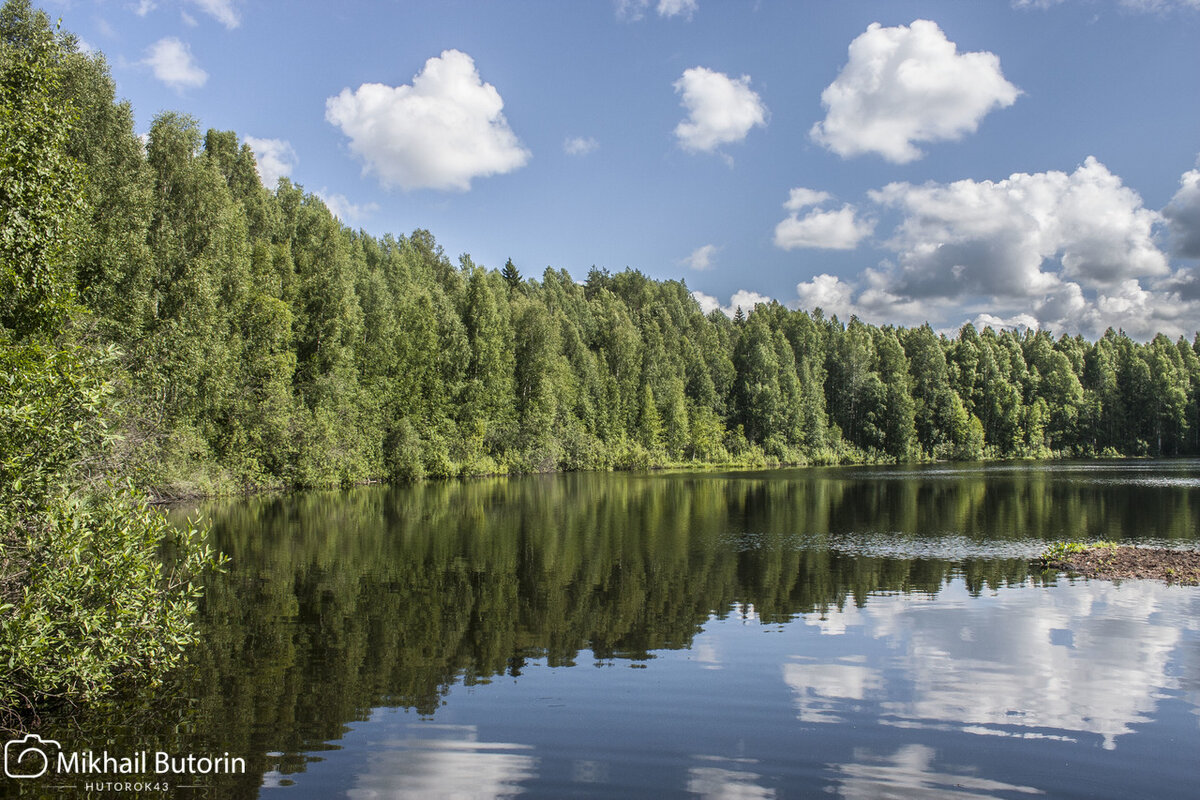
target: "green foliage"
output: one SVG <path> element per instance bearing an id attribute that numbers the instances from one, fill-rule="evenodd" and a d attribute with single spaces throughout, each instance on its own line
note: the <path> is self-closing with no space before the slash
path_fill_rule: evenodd
<path id="1" fill-rule="evenodd" d="M 154 119 L 145 150 L 133 134 L 131 109 L 116 102 L 104 58 L 79 54 L 24 2 L 6 5 L 4 142 L 14 143 L 0 174 L 32 215 L 6 217 L 4 282 L 26 294 L 0 294 L 0 319 L 13 332 L 60 326 L 78 297 L 92 309 L 78 324 L 123 355 L 110 377 L 122 411 L 110 421 L 122 438 L 105 468 L 135 473 L 140 483 L 168 495 L 487 473 L 669 465 L 685 461 L 748 463 L 1010 458 L 1101 454 L 1170 455 L 1200 453 L 1200 361 L 1195 344 L 1157 339 L 1145 346 L 1111 330 L 1101 341 L 965 327 L 953 339 L 924 326 L 906 331 L 770 304 L 705 316 L 681 281 L 654 281 L 635 270 L 591 269 L 583 286 L 561 269 L 525 278 L 511 260 L 490 271 L 464 255 L 454 265 L 428 231 L 378 238 L 342 226 L 320 200 L 284 178 L 275 188 L 260 186 L 251 150 L 230 131 L 206 131 L 187 115 L 167 112 Z"/>
<path id="2" fill-rule="evenodd" d="M 83 339 L 75 291 L 80 274 L 70 266 L 87 248 L 71 249 L 71 231 L 91 241 L 101 238 L 75 229 L 85 207 L 76 163 L 68 151 L 74 103 L 61 95 L 65 65 L 78 63 L 71 39 L 54 35 L 44 14 L 32 12 L 28 3 L 14 0 L 0 10 L 0 546 L 0 661 L 6 678 L 0 685 L 0 713 L 25 712 L 50 698 L 92 702 L 127 681 L 154 683 L 181 659 L 184 647 L 196 639 L 191 622 L 198 596 L 196 575 L 219 561 L 194 528 L 180 534 L 130 486 L 105 486 L 99 477 L 112 471 L 110 417 L 118 350 L 111 345 L 99 347 Z M 173 550 L 164 561 L 162 547 Z"/>
<path id="3" fill-rule="evenodd" d="M 71 106 L 59 102 L 63 47 L 44 14 L 23 1 L 7 3 L 0 11 L 0 327 L 19 339 L 63 324 L 73 305 L 73 280 L 59 265 L 69 246 L 65 233 L 84 206 L 78 190 L 78 166 L 64 151 L 73 116 Z"/>
<path id="4" fill-rule="evenodd" d="M 1071 563 L 1072 558 L 1090 551 L 1098 551 L 1110 553 L 1120 546 L 1116 541 L 1100 541 L 1085 543 L 1078 542 L 1058 541 L 1048 545 L 1038 557 L 1042 565 Z"/>
<path id="5" fill-rule="evenodd" d="M 196 640 L 192 622 L 201 590 L 196 580 L 202 570 L 219 562 L 199 530 L 175 528 L 128 486 L 73 499 L 57 495 L 37 516 L 24 518 L 25 540 L 14 544 L 26 548 L 29 566 L 22 593 L 0 621 L 0 663 L 4 663 L 6 678 L 0 686 L 0 709 L 18 707 L 43 698 L 59 697 L 84 702 L 96 701 L 122 684 L 154 685 L 184 658 L 185 648 Z M 167 569 L 160 554 L 165 545 L 179 555 Z"/>

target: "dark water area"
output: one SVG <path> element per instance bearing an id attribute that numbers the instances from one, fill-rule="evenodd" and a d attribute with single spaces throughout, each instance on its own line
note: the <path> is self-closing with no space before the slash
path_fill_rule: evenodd
<path id="1" fill-rule="evenodd" d="M 1200 589 L 1143 581 L 1086 581 L 1032 571 L 1027 562 L 1049 541 L 1110 539 L 1168 547 L 1200 548 L 1200 462 L 1181 460 L 807 469 L 718 473 L 578 474 L 372 487 L 208 503 L 200 509 L 211 521 L 217 545 L 232 558 L 228 573 L 211 579 L 200 620 L 204 636 L 188 668 L 159 690 L 84 714 L 48 719 L 39 732 L 67 751 L 162 752 L 243 758 L 245 772 L 120 779 L 158 784 L 115 791 L 87 775 L 0 780 L 3 796 L 280 798 L 537 797 L 1193 797 L 1200 778 Z"/>

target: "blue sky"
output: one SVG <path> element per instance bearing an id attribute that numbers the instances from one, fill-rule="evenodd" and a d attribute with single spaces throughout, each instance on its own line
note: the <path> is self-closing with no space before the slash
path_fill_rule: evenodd
<path id="1" fill-rule="evenodd" d="M 496 268 L 510 256 L 527 277 L 561 266 L 582 279 L 593 265 L 614 270 L 632 266 L 655 278 L 683 278 L 706 307 L 748 305 L 759 297 L 880 323 L 921 324 L 949 331 L 968 321 L 1098 335 L 1111 324 L 1143 339 L 1156 331 L 1192 335 L 1200 321 L 1200 0 L 1035 0 L 1011 2 L 739 2 L 711 0 L 607 0 L 560 2 L 260 2 L 241 0 L 46 0 L 46 10 L 109 60 L 120 96 L 132 101 L 140 132 L 164 109 L 190 112 L 202 126 L 234 131 L 254 144 L 265 179 L 282 174 L 323 197 L 345 223 L 378 234 L 428 228 L 450 254 Z"/>

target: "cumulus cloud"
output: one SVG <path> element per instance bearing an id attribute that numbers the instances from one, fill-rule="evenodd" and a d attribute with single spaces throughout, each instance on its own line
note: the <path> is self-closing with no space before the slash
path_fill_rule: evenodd
<path id="1" fill-rule="evenodd" d="M 1166 220 L 1172 238 L 1173 250 L 1177 255 L 1188 258 L 1200 258 L 1200 168 L 1184 173 L 1180 181 L 1180 187 L 1162 213 Z"/>
<path id="2" fill-rule="evenodd" d="M 727 75 L 702 67 L 687 69 L 674 85 L 675 92 L 682 95 L 681 105 L 688 111 L 688 118 L 677 125 L 674 132 L 682 148 L 690 152 L 714 152 L 720 145 L 743 140 L 752 128 L 766 125 L 767 109 L 758 94 L 749 88 L 750 78 L 747 74 L 733 80 Z"/>
<path id="3" fill-rule="evenodd" d="M 854 316 L 865 321 L 880 324 L 920 325 L 936 316 L 937 307 L 924 300 L 901 296 L 890 290 L 890 275 L 884 270 L 866 269 L 858 280 L 849 281 L 824 273 L 796 285 L 797 298 L 788 305 L 794 308 L 810 311 L 818 307 L 828 315 L 836 315 L 844 321 Z"/>
<path id="4" fill-rule="evenodd" d="M 1143 207 L 1140 196 L 1091 156 L 1074 172 L 1017 173 L 999 182 L 963 180 L 948 184 L 929 183 L 919 186 L 897 182 L 868 194 L 878 204 L 899 209 L 905 216 L 888 246 L 898 251 L 901 268 L 897 283 L 905 294 L 928 297 L 979 294 L 1005 298 L 1033 297 L 1058 288 L 1066 277 L 1092 287 L 1111 287 L 1130 277 L 1167 275 L 1167 259 L 1154 243 L 1152 230 L 1160 215 Z M 1048 260 L 1058 257 L 1062 270 L 1056 273 Z"/>
<path id="5" fill-rule="evenodd" d="M 503 101 L 495 87 L 482 81 L 471 56 L 454 49 L 429 59 L 410 85 L 394 87 L 376 83 L 362 84 L 355 92 L 347 88 L 326 102 L 326 119 L 348 136 L 350 150 L 364 161 L 364 173 L 375 173 L 383 185 L 408 190 L 423 188 L 467 191 L 473 178 L 507 173 L 522 167 L 530 158 L 502 113 Z"/>
<path id="6" fill-rule="evenodd" d="M 698 291 L 693 291 L 691 294 L 696 300 L 705 314 L 710 313 L 714 310 L 719 310 L 728 317 L 733 318 L 736 314 L 737 309 L 741 308 L 744 314 L 748 314 L 758 303 L 769 303 L 772 299 L 757 292 L 741 289 L 735 292 L 731 297 L 729 305 L 723 307 L 717 298 Z"/>
<path id="7" fill-rule="evenodd" d="M 240 18 L 232 0 L 191 0 L 191 2 L 223 25 L 228 29 L 237 28 L 240 24 Z"/>
<path id="8" fill-rule="evenodd" d="M 854 205 L 844 204 L 841 209 L 829 211 L 814 209 L 802 218 L 795 212 L 775 227 L 774 242 L 777 247 L 786 250 L 801 248 L 815 248 L 849 250 L 856 248 L 861 240 L 871 234 L 874 228 L 873 221 L 858 218 Z"/>
<path id="9" fill-rule="evenodd" d="M 976 329 L 980 330 L 990 327 L 997 331 L 1014 329 L 1022 331 L 1027 329 L 1035 330 L 1040 327 L 1039 321 L 1032 315 L 1028 313 L 1019 313 L 1009 317 L 1001 317 L 988 313 L 979 313 L 971 322 Z"/>
<path id="10" fill-rule="evenodd" d="M 706 244 L 696 249 L 686 258 L 681 262 L 691 269 L 699 271 L 705 271 L 711 269 L 713 258 L 718 248 L 712 244 Z"/>
<path id="11" fill-rule="evenodd" d="M 138 16 L 145 17 L 158 6 L 154 0 L 140 0 L 133 9 L 134 13 Z"/>
<path id="12" fill-rule="evenodd" d="M 819 205 L 831 199 L 831 195 L 827 192 L 814 190 L 802 187 L 798 187 L 790 190 L 788 199 L 783 206 L 786 210 L 797 212 L 807 207 Z"/>
<path id="13" fill-rule="evenodd" d="M 285 140 L 245 136 L 244 141 L 255 154 L 259 176 L 266 187 L 273 189 L 281 177 L 290 176 L 299 159 L 291 144 Z"/>
<path id="14" fill-rule="evenodd" d="M 166 37 L 156 42 L 148 48 L 146 57 L 142 62 L 151 68 L 156 78 L 177 91 L 187 88 L 199 88 L 207 82 L 208 74 L 196 63 L 188 45 L 175 37 Z"/>
<path id="15" fill-rule="evenodd" d="M 379 207 L 376 203 L 356 204 L 351 202 L 344 194 L 336 193 L 330 193 L 324 187 L 314 193 L 326 206 L 335 217 L 345 223 L 358 221 L 378 211 Z"/>
<path id="16" fill-rule="evenodd" d="M 568 137 L 564 142 L 563 149 L 566 154 L 575 156 L 586 155 L 596 150 L 599 146 L 598 141 L 591 137 Z"/>
<path id="17" fill-rule="evenodd" d="M 824 273 L 797 284 L 797 299 L 793 306 L 808 311 L 818 308 L 822 309 L 827 315 L 837 315 L 845 320 L 854 315 L 861 316 L 861 312 L 853 301 L 854 287 L 835 276 Z"/>
<path id="18" fill-rule="evenodd" d="M 797 284 L 796 308 L 820 307 L 843 318 L 853 314 L 867 321 L 916 324 L 927 321 L 952 330 L 970 319 L 979 326 L 1037 328 L 1099 336 L 1109 327 L 1122 328 L 1133 337 L 1190 335 L 1200 324 L 1200 268 L 1171 268 L 1153 237 L 1164 216 L 1144 207 L 1140 196 L 1094 158 L 1089 158 L 1073 172 L 1017 173 L 1003 180 L 922 184 L 894 183 L 867 194 L 878 206 L 900 212 L 900 221 L 883 246 L 895 253 L 895 261 L 886 261 L 852 279 L 823 274 Z M 801 192 L 792 204 L 802 211 L 813 198 Z M 1173 200 L 1171 208 L 1188 208 L 1186 191 L 1182 200 Z M 1186 173 L 1180 192 L 1199 179 Z"/>
<path id="19" fill-rule="evenodd" d="M 849 60 L 832 84 L 822 92 L 822 105 L 828 110 L 825 118 L 810 129 L 811 138 L 844 158 L 874 152 L 895 163 L 908 163 L 924 155 L 913 143 L 958 139 L 976 130 L 983 117 L 993 109 L 1010 106 L 1021 92 L 1003 77 L 998 57 L 990 52 L 960 53 L 935 22 L 917 19 L 911 25 L 886 28 L 875 22 L 849 45 Z"/>
<path id="20" fill-rule="evenodd" d="M 807 208 L 818 206 L 832 199 L 829 193 L 801 187 L 790 189 L 788 200 L 784 204 L 784 208 L 792 213 L 775 227 L 774 244 L 781 249 L 814 248 L 847 250 L 854 249 L 862 239 L 870 235 L 874 229 L 875 221 L 859 218 L 856 207 L 847 203 L 837 210 L 821 210 L 815 208 L 801 218 L 799 213 Z"/>

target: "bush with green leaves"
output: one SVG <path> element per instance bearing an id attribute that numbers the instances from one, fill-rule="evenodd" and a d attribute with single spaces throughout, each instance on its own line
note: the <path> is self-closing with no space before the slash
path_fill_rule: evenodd
<path id="1" fill-rule="evenodd" d="M 192 622 L 201 590 L 197 577 L 216 557 L 197 528 L 177 529 L 128 487 L 74 498 L 58 496 L 36 518 L 37 527 L 16 545 L 27 549 L 27 573 L 20 596 L 4 606 L 0 631 L 0 665 L 6 676 L 0 687 L 0 709 L 17 707 L 53 697 L 85 702 L 95 701 L 125 684 L 154 685 L 182 660 L 186 647 L 196 639 Z M 167 568 L 161 555 L 164 548 L 179 555 Z"/>
<path id="2" fill-rule="evenodd" d="M 112 375 L 118 352 L 88 343 L 77 323 L 79 312 L 67 258 L 72 246 L 71 230 L 85 203 L 79 187 L 79 167 L 65 151 L 74 116 L 58 95 L 64 60 L 75 48 L 24 0 L 12 0 L 0 8 L 0 716 L 28 713 L 52 698 L 89 703 L 127 683 L 156 683 L 183 658 L 184 648 L 197 637 L 191 621 L 197 607 L 200 573 L 220 562 L 197 529 L 177 530 L 127 483 L 114 485 L 102 480 L 110 434 L 106 420 L 112 403 Z"/>

